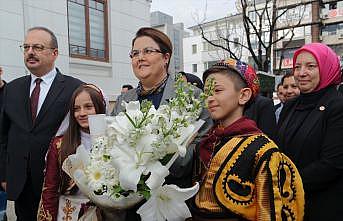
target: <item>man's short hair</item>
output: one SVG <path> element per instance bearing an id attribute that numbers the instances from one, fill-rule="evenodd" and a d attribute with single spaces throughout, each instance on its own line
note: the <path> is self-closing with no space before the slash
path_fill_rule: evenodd
<path id="1" fill-rule="evenodd" d="M 282 77 L 280 85 L 281 83 L 283 86 L 284 82 L 284 79 L 289 77 L 293 77 L 295 75 L 292 73 L 288 73 L 286 74 Z"/>
<path id="2" fill-rule="evenodd" d="M 133 86 L 129 84 L 126 84 L 121 87 L 123 88 L 127 88 L 129 90 L 133 89 Z"/>
<path id="3" fill-rule="evenodd" d="M 33 27 L 29 29 L 28 28 L 28 32 L 36 30 L 39 30 L 47 32 L 49 34 L 50 34 L 51 39 L 50 43 L 52 48 L 54 48 L 58 49 L 58 42 L 56 37 L 54 33 L 49 29 L 45 27 L 39 26 L 35 26 L 37 27 Z"/>
<path id="4" fill-rule="evenodd" d="M 283 84 L 281 82 L 277 85 L 277 89 L 278 91 L 279 87 L 283 87 Z"/>

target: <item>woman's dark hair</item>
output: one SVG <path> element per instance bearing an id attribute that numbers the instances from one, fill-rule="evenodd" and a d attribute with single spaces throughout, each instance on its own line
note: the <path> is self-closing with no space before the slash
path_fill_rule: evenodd
<path id="1" fill-rule="evenodd" d="M 88 84 L 82 84 L 75 90 L 71 98 L 69 106 L 69 114 L 70 112 L 69 121 L 69 125 L 62 139 L 62 141 L 59 158 L 59 163 L 61 174 L 61 189 L 62 193 L 66 191 L 69 185 L 70 181 L 70 177 L 64 172 L 61 169 L 62 164 L 67 157 L 72 154 L 75 154 L 78 146 L 80 145 L 81 139 L 80 127 L 75 118 L 74 113 L 74 106 L 76 98 L 80 93 L 85 92 L 89 94 L 94 106 L 95 110 L 97 114 L 105 114 L 106 110 L 104 98 L 101 92 L 101 90 L 94 85 Z"/>
<path id="2" fill-rule="evenodd" d="M 161 51 L 164 54 L 168 53 L 170 56 L 169 60 L 167 64 L 166 69 L 168 71 L 170 61 L 172 54 L 172 44 L 168 36 L 164 33 L 156 29 L 148 27 L 143 27 L 138 30 L 135 37 L 132 41 L 132 49 L 137 38 L 146 36 L 151 38 L 158 44 Z"/>
<path id="3" fill-rule="evenodd" d="M 129 90 L 133 89 L 133 86 L 129 84 L 126 84 L 121 87 L 123 88 L 127 88 Z"/>
<path id="4" fill-rule="evenodd" d="M 197 87 L 203 91 L 204 86 L 203 83 L 199 77 L 193 74 L 189 73 L 187 73 L 182 71 L 178 73 L 182 74 L 187 79 L 187 83 L 188 82 Z"/>

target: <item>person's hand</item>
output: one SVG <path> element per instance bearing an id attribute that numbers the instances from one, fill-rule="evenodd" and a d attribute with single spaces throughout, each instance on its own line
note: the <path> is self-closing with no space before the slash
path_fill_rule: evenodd
<path id="1" fill-rule="evenodd" d="M 7 183 L 8 182 L 1 182 L 1 186 L 4 190 L 5 191 L 6 191 Z"/>

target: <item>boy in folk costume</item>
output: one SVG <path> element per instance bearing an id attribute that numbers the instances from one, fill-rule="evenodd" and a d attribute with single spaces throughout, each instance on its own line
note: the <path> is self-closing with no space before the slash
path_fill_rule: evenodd
<path id="1" fill-rule="evenodd" d="M 280 152 L 276 144 L 258 129 L 255 122 L 243 116 L 243 111 L 258 93 L 259 84 L 255 69 L 241 61 L 231 59 L 216 64 L 204 72 L 203 77 L 205 84 L 205 91 L 208 96 L 206 101 L 208 109 L 215 124 L 200 144 L 197 152 L 200 159 L 197 168 L 197 174 L 201 183 L 200 190 L 190 203 L 193 217 L 192 221 L 214 220 L 303 220 L 304 211 L 304 193 L 300 176 L 296 168 L 289 158 Z"/>

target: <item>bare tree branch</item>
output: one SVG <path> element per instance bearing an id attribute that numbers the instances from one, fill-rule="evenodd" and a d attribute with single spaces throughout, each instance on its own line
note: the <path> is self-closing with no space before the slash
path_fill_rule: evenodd
<path id="1" fill-rule="evenodd" d="M 289 45 L 295 35 L 294 30 L 295 28 L 303 25 L 302 21 L 305 15 L 306 5 L 311 4 L 315 0 L 302 0 L 290 5 L 280 3 L 280 0 L 266 0 L 258 5 L 257 0 L 241 0 L 236 1 L 236 5 L 239 10 L 242 17 L 243 36 L 237 43 L 237 39 L 232 39 L 235 33 L 231 31 L 228 23 L 223 27 L 218 26 L 215 32 L 217 36 L 213 39 L 208 37 L 204 32 L 204 28 L 199 22 L 198 25 L 201 31 L 201 36 L 208 44 L 227 52 L 230 57 L 237 58 L 241 56 L 243 49 L 249 52 L 256 65 L 258 70 L 268 71 L 271 61 L 272 49 L 278 42 L 283 41 L 283 51 Z M 295 12 L 291 12 L 298 16 L 297 20 L 285 16 L 292 10 Z M 277 34 L 277 31 L 284 29 L 288 29 L 281 34 L 283 35 Z M 281 21 L 286 28 L 280 28 Z M 295 11 L 299 8 L 299 12 Z M 241 50 L 237 50 L 238 46 Z M 227 30 L 222 30 L 223 28 Z"/>

